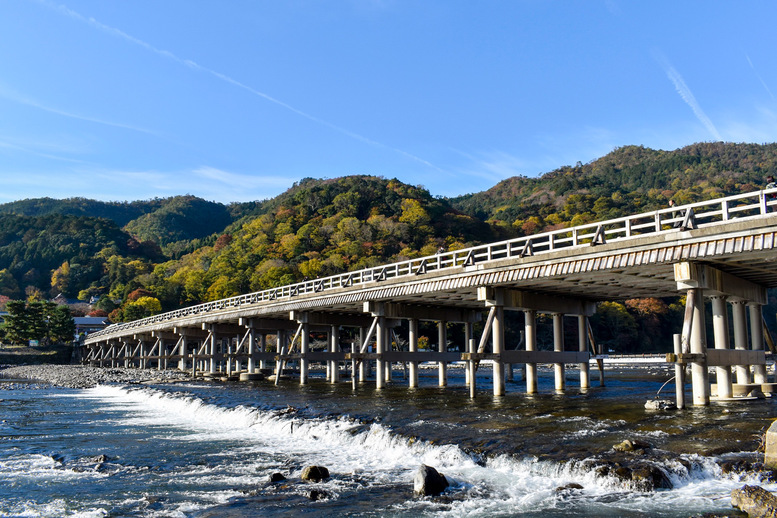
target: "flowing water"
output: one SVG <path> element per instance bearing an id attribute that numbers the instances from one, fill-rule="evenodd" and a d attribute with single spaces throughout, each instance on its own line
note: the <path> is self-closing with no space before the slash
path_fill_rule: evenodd
<path id="1" fill-rule="evenodd" d="M 319 378 L 302 387 L 297 384 L 192 382 L 161 385 L 107 385 L 81 391 L 7 381 L 0 384 L 0 516 L 58 516 L 231 517 L 268 516 L 626 516 L 684 517 L 731 512 L 729 492 L 749 482 L 777 489 L 754 469 L 723 473 L 722 461 L 738 462 L 739 467 L 758 460 L 759 438 L 777 412 L 771 399 L 721 403 L 679 411 L 646 411 L 644 405 L 669 377 L 662 369 L 631 369 L 609 374 L 603 389 L 594 374 L 591 389 L 584 393 L 576 389 L 575 371 L 570 371 L 566 395 L 552 394 L 551 372 L 541 371 L 539 396 L 525 396 L 521 381 L 507 382 L 508 395 L 497 399 L 489 394 L 488 373 L 483 373 L 477 398 L 470 400 L 459 371 L 451 369 L 448 389 L 437 388 L 436 371 L 422 371 L 421 388 L 410 390 L 396 372 L 393 386 L 379 391 L 366 383 L 353 393 L 350 383 L 331 385 Z M 644 491 L 601 467 L 613 463 L 612 446 L 628 438 L 652 444 L 648 455 L 621 454 L 660 466 L 673 488 Z M 440 498 L 413 495 L 413 475 L 422 463 L 436 467 L 452 484 Z M 308 465 L 327 466 L 332 478 L 316 485 L 299 481 L 301 470 Z M 272 473 L 282 473 L 288 480 L 269 483 Z"/>

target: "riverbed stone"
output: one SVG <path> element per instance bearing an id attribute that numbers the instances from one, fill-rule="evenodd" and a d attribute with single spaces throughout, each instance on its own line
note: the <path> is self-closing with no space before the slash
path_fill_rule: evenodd
<path id="1" fill-rule="evenodd" d="M 754 486 L 746 485 L 741 488 L 733 490 L 731 496 L 731 502 L 732 506 L 746 512 L 750 518 L 777 518 L 777 496 L 759 486 Z"/>
<path id="2" fill-rule="evenodd" d="M 313 482 L 320 482 L 329 478 L 330 476 L 328 468 L 321 466 L 306 466 L 302 472 L 301 479 L 306 481 Z"/>
<path id="3" fill-rule="evenodd" d="M 772 469 L 777 469 L 777 421 L 773 421 L 765 435 L 765 454 L 764 463 L 767 468 Z"/>
<path id="4" fill-rule="evenodd" d="M 414 489 L 415 493 L 425 496 L 439 496 L 449 485 L 447 478 L 433 467 L 422 464 L 417 471 L 414 477 Z"/>

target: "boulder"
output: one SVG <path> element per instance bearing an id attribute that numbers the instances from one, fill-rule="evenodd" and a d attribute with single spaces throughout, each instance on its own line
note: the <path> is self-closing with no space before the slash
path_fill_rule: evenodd
<path id="1" fill-rule="evenodd" d="M 270 475 L 270 481 L 271 483 L 275 483 L 280 482 L 286 480 L 286 477 L 282 474 L 277 472 Z"/>
<path id="2" fill-rule="evenodd" d="M 414 489 L 415 493 L 425 496 L 439 496 L 449 485 L 449 483 L 444 475 L 438 472 L 435 468 L 428 466 L 422 464 L 419 468 L 414 477 Z"/>
<path id="3" fill-rule="evenodd" d="M 328 470 L 326 467 L 318 466 L 308 466 L 303 469 L 301 477 L 302 480 L 313 482 L 320 482 L 329 478 L 330 475 Z"/>
<path id="4" fill-rule="evenodd" d="M 772 469 L 777 469 L 777 421 L 774 421 L 767 430 L 764 438 L 765 446 L 765 456 L 764 463 L 767 468 Z"/>
<path id="5" fill-rule="evenodd" d="M 626 439 L 620 443 L 613 446 L 613 449 L 620 452 L 632 452 L 636 453 L 643 454 L 646 449 L 653 448 L 650 444 L 643 441 Z"/>
<path id="6" fill-rule="evenodd" d="M 768 491 L 758 486 L 752 486 L 746 485 L 741 488 L 733 490 L 731 496 L 731 502 L 732 506 L 739 509 L 748 514 L 749 518 L 777 518 L 777 497 Z"/>
<path id="7" fill-rule="evenodd" d="M 671 489 L 673 485 L 663 470 L 656 466 L 650 465 L 643 465 L 633 469 L 631 473 L 631 477 L 635 487 L 639 490 L 644 491 L 652 491 L 656 489 Z"/>
<path id="8" fill-rule="evenodd" d="M 673 410 L 677 408 L 676 403 L 670 401 L 664 400 L 655 399 L 646 401 L 645 406 L 646 410 Z"/>

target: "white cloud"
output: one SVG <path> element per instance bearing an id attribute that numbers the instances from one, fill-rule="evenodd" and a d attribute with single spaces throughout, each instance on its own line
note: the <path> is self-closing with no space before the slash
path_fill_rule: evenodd
<path id="1" fill-rule="evenodd" d="M 724 140 L 713 123 L 705 113 L 691 91 L 678 71 L 669 63 L 668 59 L 659 52 L 655 50 L 654 55 L 664 69 L 667 76 L 674 85 L 676 90 L 683 100 L 692 110 L 697 119 L 704 125 L 715 140 L 719 141 Z"/>

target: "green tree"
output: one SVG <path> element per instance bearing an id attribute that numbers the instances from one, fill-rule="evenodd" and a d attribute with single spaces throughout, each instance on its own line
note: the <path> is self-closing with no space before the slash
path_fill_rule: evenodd
<path id="1" fill-rule="evenodd" d="M 48 324 L 50 339 L 57 343 L 68 343 L 73 341 L 76 329 L 74 320 L 67 306 L 61 305 L 55 308 L 49 315 Z"/>

